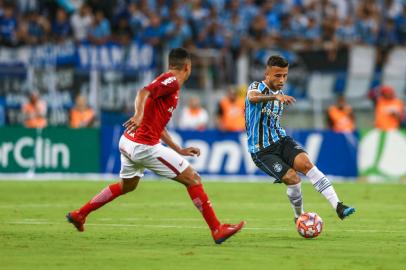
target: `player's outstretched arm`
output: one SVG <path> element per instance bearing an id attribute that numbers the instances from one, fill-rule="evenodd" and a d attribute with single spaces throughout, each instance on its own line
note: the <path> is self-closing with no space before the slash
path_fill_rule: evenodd
<path id="1" fill-rule="evenodd" d="M 261 93 L 254 91 L 252 91 L 248 93 L 248 98 L 250 102 L 255 103 L 261 103 L 270 101 L 275 100 L 279 100 L 279 101 L 288 105 L 292 104 L 296 102 L 295 98 L 291 96 L 281 94 L 271 95 L 265 95 Z"/>
<path id="2" fill-rule="evenodd" d="M 126 129 L 130 133 L 135 131 L 138 128 L 142 121 L 144 113 L 144 110 L 145 104 L 151 92 L 144 88 L 142 90 L 138 91 L 137 95 L 135 99 L 135 105 L 134 103 L 135 108 L 135 112 L 133 117 L 126 121 L 123 125 Z"/>
<path id="3" fill-rule="evenodd" d="M 176 144 L 173 140 L 166 128 L 165 128 L 161 135 L 161 140 L 178 153 L 185 156 L 200 156 L 200 149 L 195 147 L 193 147 L 183 148 Z"/>

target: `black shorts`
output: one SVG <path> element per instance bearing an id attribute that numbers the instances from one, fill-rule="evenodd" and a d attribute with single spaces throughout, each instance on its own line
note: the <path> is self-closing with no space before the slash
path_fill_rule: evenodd
<path id="1" fill-rule="evenodd" d="M 283 138 L 283 139 L 256 153 L 251 153 L 252 158 L 257 167 L 272 177 L 276 179 L 273 183 L 282 183 L 282 178 L 286 173 L 289 169 L 293 167 L 294 160 L 297 155 L 306 151 L 295 141 L 290 137 L 288 136 Z"/>

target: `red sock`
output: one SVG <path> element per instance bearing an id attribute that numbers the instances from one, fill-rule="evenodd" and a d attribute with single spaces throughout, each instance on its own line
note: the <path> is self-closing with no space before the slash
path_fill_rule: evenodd
<path id="1" fill-rule="evenodd" d="M 78 211 L 83 215 L 86 216 L 91 212 L 99 208 L 109 202 L 113 200 L 117 197 L 121 195 L 122 195 L 122 190 L 121 185 L 120 183 L 116 183 L 110 185 L 102 190 L 100 193 L 95 196 Z"/>
<path id="2" fill-rule="evenodd" d="M 187 188 L 190 197 L 195 205 L 202 214 L 205 220 L 209 227 L 212 231 L 216 229 L 220 226 L 220 223 L 215 214 L 210 201 L 201 184 L 197 185 L 191 186 Z"/>

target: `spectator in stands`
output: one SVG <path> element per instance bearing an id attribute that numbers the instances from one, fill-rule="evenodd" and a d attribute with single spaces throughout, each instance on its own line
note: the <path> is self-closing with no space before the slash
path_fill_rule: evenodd
<path id="1" fill-rule="evenodd" d="M 38 13 L 34 11 L 31 11 L 26 14 L 25 19 L 21 25 L 21 33 L 22 41 L 27 44 L 32 45 L 36 45 L 41 44 L 47 41 L 51 27 L 49 21 Z"/>
<path id="2" fill-rule="evenodd" d="M 73 32 L 73 36 L 76 42 L 80 42 L 85 40 L 90 29 L 92 24 L 93 18 L 92 12 L 89 6 L 85 4 L 83 4 L 71 17 L 70 21 L 72 28 Z"/>
<path id="3" fill-rule="evenodd" d="M 387 18 L 383 23 L 378 35 L 378 44 L 382 50 L 387 50 L 398 44 L 400 40 L 399 39 L 398 32 L 396 28 L 395 20 L 393 19 Z"/>
<path id="4" fill-rule="evenodd" d="M 115 27 L 113 37 L 113 41 L 120 45 L 124 45 L 124 46 L 129 44 L 131 40 L 131 32 L 132 32 L 128 21 L 128 17 L 122 16 L 118 18 L 118 22 L 116 26 Z"/>
<path id="5" fill-rule="evenodd" d="M 67 40 L 71 35 L 72 34 L 72 30 L 68 15 L 64 9 L 60 8 L 58 8 L 56 13 L 56 17 L 52 24 L 52 33 L 56 42 L 63 42 Z"/>
<path id="6" fill-rule="evenodd" d="M 245 102 L 243 97 L 239 96 L 235 88 L 230 87 L 228 91 L 226 97 L 222 98 L 218 106 L 217 117 L 217 126 L 220 130 L 225 131 L 243 131 L 245 128 L 245 118 L 244 116 Z"/>
<path id="7" fill-rule="evenodd" d="M 392 87 L 387 85 L 383 85 L 376 90 L 371 93 L 369 97 L 373 99 L 375 106 L 375 127 L 382 130 L 386 131 L 398 129 L 403 121 L 405 116 L 404 111 L 404 104 L 402 100 L 396 97 L 395 91 Z"/>
<path id="8" fill-rule="evenodd" d="M 90 107 L 88 106 L 86 97 L 82 95 L 78 95 L 76 98 L 75 102 L 75 106 L 71 109 L 70 114 L 70 127 L 73 128 L 84 128 L 91 127 L 94 125 L 95 119 L 95 114 L 94 110 Z"/>
<path id="9" fill-rule="evenodd" d="M 169 40 L 165 43 L 169 50 L 170 49 L 174 48 L 183 47 L 183 45 L 186 41 L 192 37 L 192 32 L 190 26 L 185 22 L 183 18 L 176 14 L 173 15 L 173 16 L 166 26 L 165 33 L 166 31 L 166 38 Z"/>
<path id="10" fill-rule="evenodd" d="M 270 38 L 267 26 L 267 22 L 266 17 L 262 14 L 260 13 L 253 19 L 250 25 L 248 30 L 249 40 L 249 44 L 250 48 L 255 49 L 261 49 L 266 48 L 268 47 L 270 43 L 269 42 Z"/>
<path id="11" fill-rule="evenodd" d="M 143 30 L 147 27 L 149 23 L 149 19 L 138 7 L 135 3 L 130 3 L 128 7 L 129 17 L 129 24 L 132 32 L 132 36 L 135 38 L 139 38 L 142 36 Z"/>
<path id="12" fill-rule="evenodd" d="M 156 48 L 162 48 L 162 42 L 165 35 L 165 31 L 164 26 L 161 22 L 161 18 L 156 13 L 152 13 L 149 17 L 150 23 L 145 29 L 142 36 L 143 36 L 143 40 L 147 43 Z"/>
<path id="13" fill-rule="evenodd" d="M 303 40 L 304 38 L 304 44 L 306 49 L 310 49 L 315 48 L 315 49 L 320 48 L 321 38 L 321 30 L 314 17 L 309 17 L 308 20 L 307 25 L 308 26 L 303 29 L 302 35 L 301 33 Z"/>
<path id="14" fill-rule="evenodd" d="M 398 31 L 399 38 L 402 45 L 406 45 L 406 2 L 403 7 L 403 11 L 396 19 L 395 17 L 397 31 Z"/>
<path id="15" fill-rule="evenodd" d="M 328 124 L 330 129 L 336 132 L 342 133 L 347 132 L 353 132 L 355 129 L 355 120 L 353 112 L 351 107 L 346 101 L 342 95 L 337 98 L 336 103 L 328 108 Z"/>
<path id="16" fill-rule="evenodd" d="M 373 45 L 376 43 L 379 29 L 378 24 L 378 19 L 376 11 L 376 7 L 373 5 L 368 5 L 365 0 L 360 6 L 358 12 L 356 26 L 357 31 L 357 35 L 359 35 L 360 40 L 362 44 Z"/>
<path id="17" fill-rule="evenodd" d="M 13 47 L 18 45 L 18 23 L 16 14 L 14 6 L 10 3 L 5 3 L 3 9 L 3 14 L 0 15 L 0 44 L 3 45 Z"/>
<path id="18" fill-rule="evenodd" d="M 47 121 L 46 117 L 47 111 L 47 106 L 46 102 L 40 99 L 40 95 L 37 91 L 33 91 L 30 95 L 29 100 L 28 102 L 24 104 L 22 108 L 22 112 L 24 124 L 25 127 L 30 128 L 45 128 L 47 125 Z"/>
<path id="19" fill-rule="evenodd" d="M 197 96 L 192 96 L 189 100 L 187 107 L 183 108 L 179 122 L 179 128 L 186 130 L 201 130 L 199 131 L 206 130 L 209 118 L 207 112 L 201 105 L 200 100 Z"/>
<path id="20" fill-rule="evenodd" d="M 105 18 L 103 11 L 99 10 L 95 12 L 95 15 L 93 19 L 92 25 L 89 31 L 88 36 L 88 40 L 92 43 L 98 45 L 102 45 L 106 43 L 110 40 L 111 32 L 110 22 Z"/>
<path id="21" fill-rule="evenodd" d="M 354 24 L 353 19 L 351 16 L 347 16 L 342 23 L 340 23 L 337 29 L 336 34 L 336 38 L 340 46 L 348 46 L 358 41 L 357 38 L 358 40 L 356 29 Z"/>

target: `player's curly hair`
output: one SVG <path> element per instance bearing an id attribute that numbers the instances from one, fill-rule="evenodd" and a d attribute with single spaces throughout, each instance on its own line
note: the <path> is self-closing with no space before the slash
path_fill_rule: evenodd
<path id="1" fill-rule="evenodd" d="M 270 56 L 267 62 L 267 66 L 270 67 L 275 66 L 283 68 L 288 67 L 289 65 L 288 61 L 283 57 L 278 55 L 272 55 L 274 56 Z"/>
<path id="2" fill-rule="evenodd" d="M 180 70 L 184 67 L 185 61 L 190 60 L 191 58 L 189 53 L 186 49 L 182 48 L 174 48 L 176 49 L 172 49 L 169 54 L 169 68 L 171 69 Z"/>

